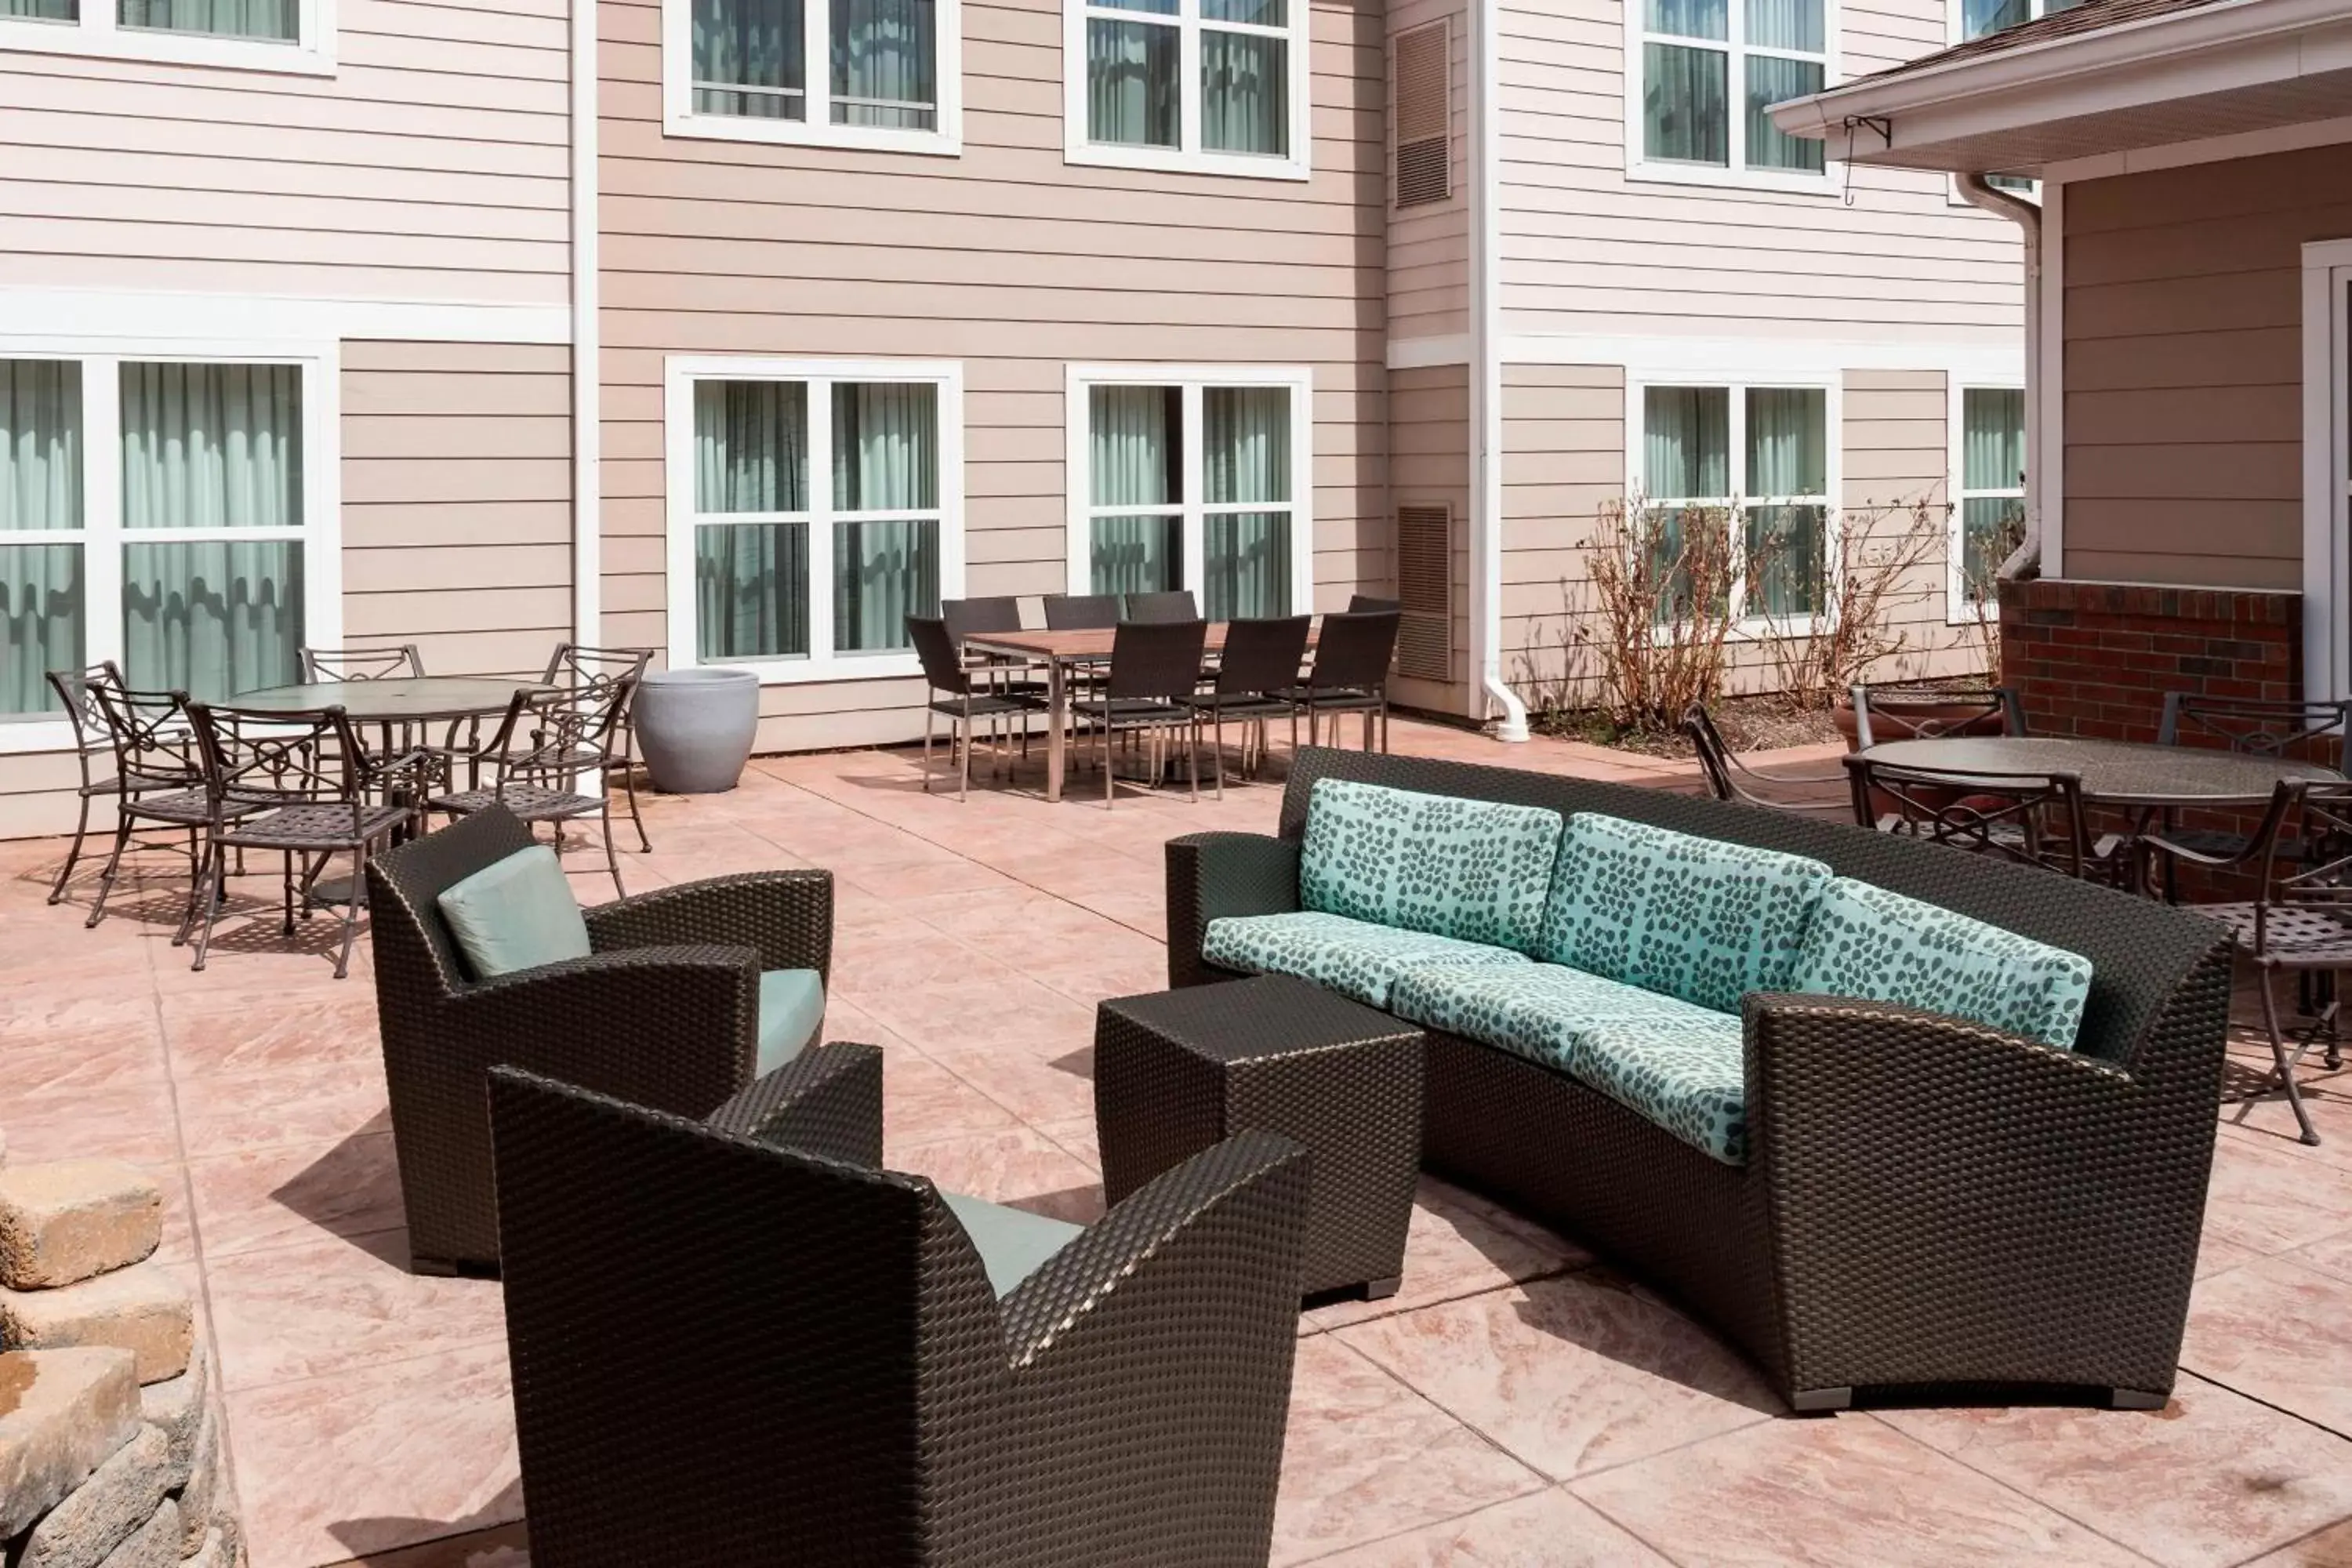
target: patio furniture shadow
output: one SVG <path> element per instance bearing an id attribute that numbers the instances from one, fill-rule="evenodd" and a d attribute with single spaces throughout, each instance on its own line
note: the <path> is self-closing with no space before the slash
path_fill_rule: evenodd
<path id="1" fill-rule="evenodd" d="M 377 1111 L 328 1152 L 269 1193 L 271 1199 L 323 1232 L 390 1261 L 396 1261 L 383 1251 L 385 1233 L 398 1231 L 399 1262 L 406 1267 L 406 1242 L 396 1167 L 388 1156 L 391 1124 L 388 1110 Z"/>
<path id="2" fill-rule="evenodd" d="M 520 1479 L 509 1481 L 496 1496 L 466 1518 L 451 1521 L 418 1517 L 380 1516 L 330 1521 L 326 1527 L 353 1557 L 365 1557 L 369 1568 L 520 1568 L 526 1562 L 527 1538 Z"/>

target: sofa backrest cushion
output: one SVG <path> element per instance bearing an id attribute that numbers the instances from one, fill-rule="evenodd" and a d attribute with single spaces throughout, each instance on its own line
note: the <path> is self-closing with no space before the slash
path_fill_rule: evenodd
<path id="1" fill-rule="evenodd" d="M 553 852 L 544 845 L 535 845 L 510 854 L 441 891 L 437 906 L 475 979 L 481 979 L 589 955 L 592 948 L 583 911 Z"/>
<path id="2" fill-rule="evenodd" d="M 1536 944 L 1563 826 L 1560 814 L 1546 809 L 1414 792 L 1331 779 L 1315 787 L 1300 853 L 1300 908 L 1412 931 L 1528 952 Z"/>
<path id="3" fill-rule="evenodd" d="M 1719 1012 L 1737 1013 L 1745 993 L 1789 989 L 1810 920 L 1833 872 L 1818 860 L 1592 813 L 1577 813 L 1567 822 L 1536 957 L 1674 996 Z"/>
<path id="4" fill-rule="evenodd" d="M 1900 1004 L 1978 1023 L 2070 1050 L 2075 1043 L 2092 979 L 2092 963 L 2085 958 L 1944 908 L 1843 877 L 1831 883 L 1807 933 L 1792 990 Z"/>

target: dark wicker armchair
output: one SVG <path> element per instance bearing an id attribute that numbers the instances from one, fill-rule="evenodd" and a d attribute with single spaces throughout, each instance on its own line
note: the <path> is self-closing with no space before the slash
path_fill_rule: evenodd
<path id="1" fill-rule="evenodd" d="M 746 873 L 661 889 L 586 910 L 593 955 L 478 982 L 470 978 L 436 902 L 448 886 L 533 842 L 529 827 L 495 805 L 368 862 L 370 924 L 391 1110 L 414 1265 L 419 1273 L 495 1272 L 499 1257 L 483 1075 L 492 1064 L 509 1063 L 662 1110 L 700 1118 L 752 1081 L 761 972 L 808 968 L 829 979 L 834 910 L 832 874 L 818 869 Z"/>
<path id="2" fill-rule="evenodd" d="M 2095 970 L 2075 1048 L 2065 1050 L 1904 1006 L 1808 994 L 1753 994 L 1744 998 L 1747 1163 L 1721 1163 L 1573 1078 L 1436 1028 L 1428 1031 L 1424 1165 L 1545 1221 L 1667 1289 L 1754 1359 L 1798 1410 L 1839 1409 L 1863 1394 L 1946 1403 L 2071 1385 L 2131 1408 L 2159 1405 L 2172 1386 L 2199 1242 L 2216 1125 L 2230 993 L 2230 936 L 2215 922 L 2114 889 L 1907 837 L 1649 789 L 1460 763 L 1309 748 L 1290 775 L 1277 837 L 1224 832 L 1178 837 L 1167 845 L 1171 984 L 1234 979 L 1200 956 L 1211 919 L 1297 910 L 1300 843 L 1312 786 L 1325 776 L 1570 812 L 1591 811 L 1820 858 L 1837 871 L 2084 955 Z"/>
<path id="3" fill-rule="evenodd" d="M 1308 1177 L 1307 1152 L 1286 1138 L 1248 1131 L 1167 1172 L 1055 1250 L 1000 1298 L 981 1248 L 929 1180 L 879 1169 L 880 1051 L 839 1044 L 768 1076 L 701 1125 L 502 1068 L 489 1074 L 513 1398 L 533 1563 L 542 1568 L 726 1568 L 774 1563 L 868 1568 L 989 1563 L 1034 1568 L 1262 1568 L 1267 1561 L 1291 1374 Z"/>

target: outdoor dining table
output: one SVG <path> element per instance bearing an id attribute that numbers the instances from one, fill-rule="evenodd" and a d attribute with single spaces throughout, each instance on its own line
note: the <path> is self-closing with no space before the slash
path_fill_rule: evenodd
<path id="1" fill-rule="evenodd" d="M 2217 750 L 2088 738 L 1983 735 L 1907 739 L 1875 744 L 1862 754 L 1890 765 L 1927 770 L 1948 769 L 1974 774 L 2072 775 L 2078 780 L 2084 803 L 2123 808 L 2158 809 L 2258 807 L 2268 804 L 2281 780 L 2337 781 L 2343 775 L 2322 764 L 2287 758 Z"/>
<path id="2" fill-rule="evenodd" d="M 967 634 L 962 642 L 966 651 L 1006 656 L 1043 665 L 1047 668 L 1048 712 L 1046 800 L 1061 799 L 1066 760 L 1070 675 L 1080 667 L 1103 664 L 1110 659 L 1115 631 L 1106 627 L 1066 630 L 1031 630 Z M 1228 623 L 1212 621 L 1206 628 L 1205 652 L 1213 655 L 1222 650 L 1228 632 Z M 1315 635 L 1310 630 L 1308 644 L 1312 647 Z"/>

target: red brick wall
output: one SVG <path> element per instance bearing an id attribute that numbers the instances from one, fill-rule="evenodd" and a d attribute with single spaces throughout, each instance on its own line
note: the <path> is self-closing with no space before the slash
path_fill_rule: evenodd
<path id="1" fill-rule="evenodd" d="M 2031 732 L 2155 741 L 2165 692 L 2179 689 L 2206 697 L 2293 700 L 2301 696 L 2301 600 L 2299 595 L 2040 580 L 2000 585 L 2003 682 L 2020 690 Z"/>

